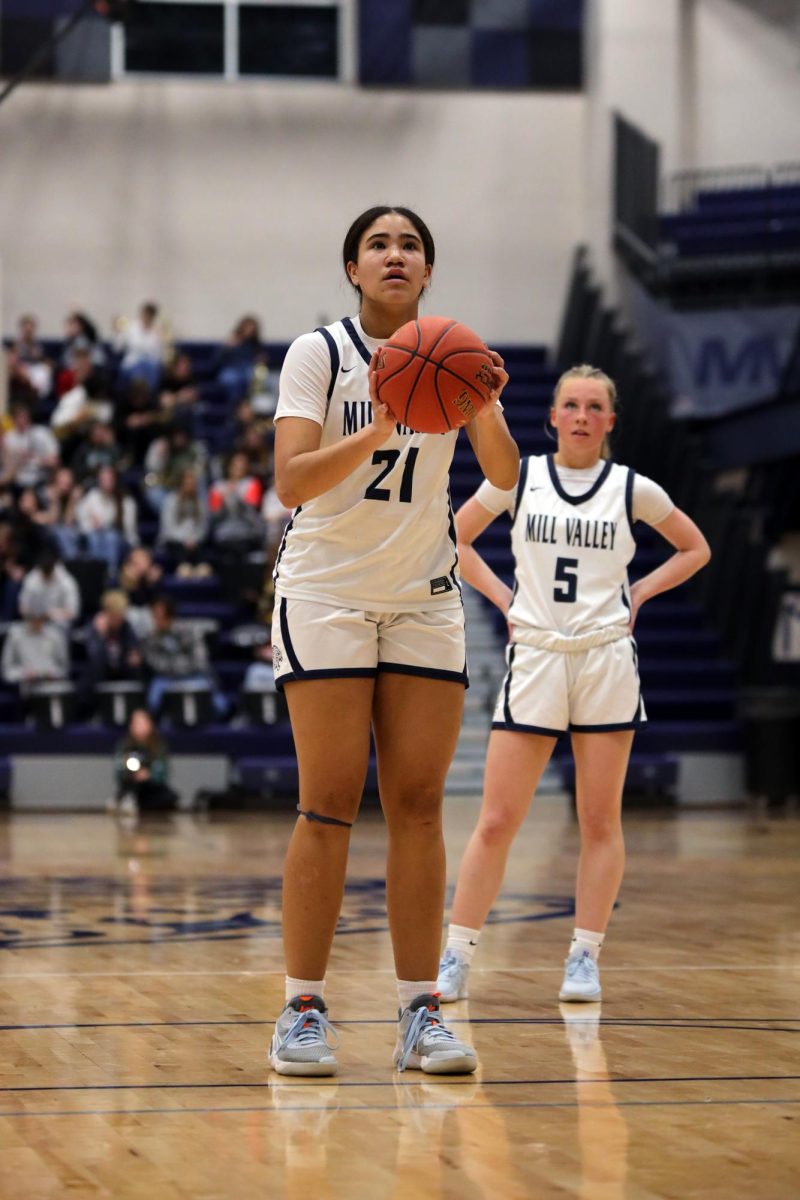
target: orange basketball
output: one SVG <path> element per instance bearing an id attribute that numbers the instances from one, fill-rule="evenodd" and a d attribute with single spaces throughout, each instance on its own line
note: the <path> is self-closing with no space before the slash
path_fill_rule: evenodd
<path id="1" fill-rule="evenodd" d="M 490 400 L 494 370 L 487 346 L 475 332 L 453 319 L 435 316 L 427 316 L 409 322 L 396 331 L 380 351 L 376 371 L 377 394 L 400 423 L 418 432 L 440 434 L 467 424 Z"/>

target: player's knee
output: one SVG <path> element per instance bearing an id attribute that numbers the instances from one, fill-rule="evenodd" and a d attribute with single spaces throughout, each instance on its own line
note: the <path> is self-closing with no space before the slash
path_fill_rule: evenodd
<path id="1" fill-rule="evenodd" d="M 390 798 L 384 794 L 383 798 L 384 810 L 389 825 L 394 828 L 410 827 L 419 828 L 423 827 L 438 829 L 441 824 L 441 813 L 443 801 L 442 789 L 433 785 L 421 784 L 415 787 L 405 787 L 393 793 Z"/>
<path id="2" fill-rule="evenodd" d="M 580 816 L 579 821 L 581 837 L 585 841 L 598 843 L 612 841 L 621 836 L 621 816 L 620 812 L 584 811 Z"/>
<path id="3" fill-rule="evenodd" d="M 519 822 L 510 811 L 502 809 L 496 809 L 482 816 L 478 826 L 478 834 L 484 844 L 491 847 L 506 845 L 514 836 L 519 826 Z"/>

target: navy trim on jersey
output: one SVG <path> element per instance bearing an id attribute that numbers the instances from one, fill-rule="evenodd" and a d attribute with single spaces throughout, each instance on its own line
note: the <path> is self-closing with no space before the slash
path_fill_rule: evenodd
<path id="1" fill-rule="evenodd" d="M 444 680 L 463 684 L 466 689 L 470 686 L 466 668 L 461 672 L 455 672 L 438 669 L 387 662 L 380 662 L 377 667 L 378 673 L 387 673 L 400 674 Z"/>
<path id="2" fill-rule="evenodd" d="M 300 504 L 294 511 L 284 530 L 276 558 L 273 570 L 273 581 L 277 583 L 279 571 L 278 570 L 279 564 L 284 551 L 288 535 L 292 528 L 295 517 L 303 510 Z"/>
<path id="3" fill-rule="evenodd" d="M 518 482 L 514 508 L 512 516 L 512 525 L 516 518 L 526 486 L 529 470 L 530 458 L 526 457 L 521 464 L 520 475 Z"/>
<path id="4" fill-rule="evenodd" d="M 558 730 L 532 725 L 519 724 L 512 721 L 493 721 L 491 725 L 491 730 L 503 730 L 512 732 L 529 733 L 558 738 L 564 735 L 568 731 L 564 730 Z"/>
<path id="5" fill-rule="evenodd" d="M 349 678 L 353 677 L 370 678 L 375 678 L 377 674 L 377 668 L 344 668 L 313 670 L 306 671 L 301 668 L 298 672 L 293 671 L 275 678 L 275 687 L 281 692 L 285 683 L 292 681 L 305 681 L 326 678 Z"/>
<path id="6" fill-rule="evenodd" d="M 448 484 L 448 514 L 449 534 L 452 544 L 454 556 L 453 564 L 449 573 L 458 594 L 463 597 L 462 587 L 457 572 L 458 565 L 459 561 L 457 549 L 457 533 L 449 483 Z"/>
<path id="7" fill-rule="evenodd" d="M 340 367 L 340 360 L 339 349 L 333 337 L 327 329 L 323 327 L 319 327 L 316 331 L 322 335 L 327 344 L 331 360 L 331 376 L 327 392 L 327 401 L 330 403 Z"/>
<path id="8" fill-rule="evenodd" d="M 609 724 L 587 725 L 576 725 L 570 724 L 569 728 L 570 732 L 580 732 L 584 733 L 589 732 L 610 732 L 635 730 L 644 726 L 647 722 L 646 718 L 641 718 L 626 722 Z"/>
<path id="9" fill-rule="evenodd" d="M 510 725 L 514 724 L 510 709 L 510 691 L 514 656 L 516 646 L 512 643 L 509 647 L 508 669 L 504 686 L 504 715 L 506 722 Z"/>
<path id="10" fill-rule="evenodd" d="M 298 659 L 292 643 L 288 625 L 287 602 L 286 597 L 281 597 L 279 604 L 279 617 L 281 633 L 286 652 L 293 671 L 297 675 L 303 675 L 303 669 Z"/>
<path id="11" fill-rule="evenodd" d="M 341 322 L 363 360 L 369 365 L 371 358 L 371 354 L 360 338 L 350 318 L 346 317 Z"/>
<path id="12" fill-rule="evenodd" d="M 571 495 L 564 490 L 559 479 L 553 455 L 547 455 L 547 464 L 552 484 L 560 498 L 570 504 L 577 505 L 589 500 L 598 492 L 610 473 L 613 465 L 612 460 L 607 460 L 600 474 L 589 489 L 581 495 Z"/>
<path id="13" fill-rule="evenodd" d="M 641 723 L 643 711 L 643 704 L 641 688 L 641 683 L 639 678 L 638 661 L 638 648 L 635 639 L 631 636 L 631 644 L 634 667 L 639 688 L 638 700 L 635 714 L 633 720 Z"/>
<path id="14" fill-rule="evenodd" d="M 625 504 L 628 521 L 631 533 L 634 537 L 633 498 L 633 492 L 635 473 L 634 469 L 628 468 L 628 474 L 625 487 Z"/>

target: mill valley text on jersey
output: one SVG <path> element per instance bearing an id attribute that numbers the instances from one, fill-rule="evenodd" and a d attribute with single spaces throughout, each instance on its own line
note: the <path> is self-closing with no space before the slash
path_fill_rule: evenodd
<path id="1" fill-rule="evenodd" d="M 369 425 L 373 418 L 371 401 L 367 399 L 349 401 L 344 399 L 342 406 L 342 437 L 348 436 Z M 398 435 L 403 436 L 411 436 L 414 431 L 398 422 L 395 427 Z"/>
<path id="2" fill-rule="evenodd" d="M 542 513 L 526 513 L 525 536 L 526 541 L 556 545 L 562 543 L 570 547 L 575 547 L 614 550 L 618 521 L 606 520 L 587 520 L 575 517 L 559 518 L 553 515 Z"/>

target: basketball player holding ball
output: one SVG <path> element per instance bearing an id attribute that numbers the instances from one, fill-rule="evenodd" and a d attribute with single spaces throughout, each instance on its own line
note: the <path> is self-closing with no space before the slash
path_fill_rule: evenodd
<path id="1" fill-rule="evenodd" d="M 276 685 L 285 690 L 299 767 L 299 814 L 285 860 L 283 887 L 283 930 L 286 964 L 285 1004 L 272 1038 L 269 1063 L 280 1074 L 322 1076 L 336 1073 L 336 1042 L 324 996 L 328 959 L 342 901 L 350 837 L 366 776 L 372 729 L 377 753 L 380 795 L 388 830 L 387 904 L 397 977 L 399 1020 L 394 1066 L 439 1074 L 470 1073 L 477 1067 L 475 1052 L 444 1027 L 434 992 L 444 906 L 445 864 L 441 818 L 444 783 L 460 730 L 466 677 L 464 625 L 448 479 L 457 431 L 436 435 L 415 432 L 399 423 L 376 393 L 377 352 L 401 326 L 417 318 L 419 301 L 431 278 L 435 244 L 424 222 L 409 209 L 382 206 L 368 209 L 354 221 L 343 243 L 343 264 L 348 280 L 360 295 L 360 315 L 301 336 L 290 347 L 282 369 L 275 421 L 275 473 L 278 496 L 293 512 L 277 557 L 272 635 Z M 485 478 L 501 490 L 513 487 L 519 471 L 519 453 L 496 402 L 508 378 L 495 353 L 488 402 L 465 428 Z M 358 997 L 359 1011 L 374 1012 L 371 994 Z"/>
<path id="2" fill-rule="evenodd" d="M 437 989 L 445 1002 L 466 998 L 468 975 L 480 932 L 502 883 L 508 853 L 559 736 L 569 731 L 576 765 L 576 798 L 581 844 L 576 893 L 576 922 L 558 998 L 565 1002 L 601 1000 L 597 960 L 622 879 L 625 854 L 621 821 L 622 794 L 634 733 L 645 721 L 633 629 L 640 605 L 692 577 L 711 557 L 707 541 L 693 521 L 676 507 L 660 486 L 607 458 L 607 438 L 615 423 L 616 389 L 611 379 L 595 367 L 581 366 L 567 371 L 557 383 L 549 419 L 558 436 L 556 454 L 523 459 L 518 486 L 505 492 L 485 482 L 456 514 L 462 576 L 495 603 L 508 619 L 510 632 L 506 675 L 497 700 L 487 752 L 482 810 L 461 864 L 445 952 L 440 965 Z M 482 559 L 472 543 L 502 511 L 511 512 L 515 576 L 513 593 Z M 677 552 L 629 588 L 626 569 L 635 552 L 633 525 L 638 519 L 652 526 Z"/>

